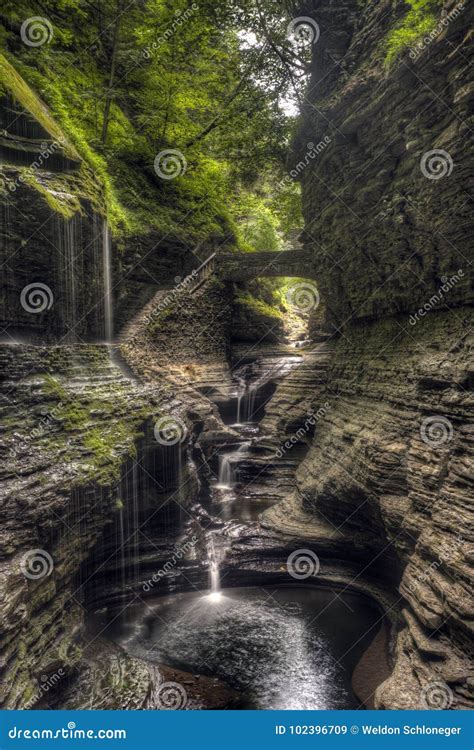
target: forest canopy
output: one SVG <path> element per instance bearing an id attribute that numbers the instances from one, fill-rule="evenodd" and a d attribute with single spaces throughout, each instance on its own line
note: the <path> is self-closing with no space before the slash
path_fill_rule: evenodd
<path id="1" fill-rule="evenodd" d="M 295 11 L 293 4 L 264 0 L 235 3 L 209 0 L 110 0 L 95 2 L 88 0 L 44 0 L 40 2 L 5 2 L 0 18 L 6 55 L 47 104 L 82 157 L 104 183 L 109 221 L 115 233 L 132 233 L 147 226 L 194 243 L 213 236 L 246 250 L 265 241 L 269 249 L 279 249 L 288 227 L 300 223 L 298 185 L 282 178 L 287 174 L 285 159 L 295 122 L 296 104 L 305 75 L 305 50 L 288 38 L 288 23 Z M 45 43 L 36 44 L 34 33 L 48 36 Z M 32 43 L 25 43 L 25 35 L 31 34 Z"/>

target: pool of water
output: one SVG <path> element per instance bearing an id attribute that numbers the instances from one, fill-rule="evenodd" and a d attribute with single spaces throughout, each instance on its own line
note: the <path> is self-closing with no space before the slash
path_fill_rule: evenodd
<path id="1" fill-rule="evenodd" d="M 121 643 L 128 652 L 145 660 L 165 664 L 185 671 L 220 678 L 243 694 L 242 707 L 262 709 L 344 709 L 359 708 L 359 702 L 351 690 L 351 677 L 354 667 L 380 627 L 380 611 L 369 599 L 355 594 L 303 586 L 225 589 L 217 598 L 201 593 L 180 593 L 152 600 L 131 610 L 125 620 L 115 620 L 108 626 L 108 636 Z"/>

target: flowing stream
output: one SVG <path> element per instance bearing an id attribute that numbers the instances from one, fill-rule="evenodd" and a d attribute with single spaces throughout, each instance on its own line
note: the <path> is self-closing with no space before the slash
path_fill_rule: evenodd
<path id="1" fill-rule="evenodd" d="M 187 501 L 183 492 L 185 459 L 178 445 L 173 450 L 173 493 L 179 498 L 175 545 L 182 546 L 193 530 L 200 541 L 192 551 L 169 564 L 164 552 L 154 569 L 163 566 L 164 573 L 145 583 L 146 601 L 133 601 L 118 617 L 116 604 L 96 612 L 96 622 L 104 632 L 134 656 L 193 674 L 217 678 L 238 692 L 241 708 L 264 709 L 348 709 L 361 707 L 352 691 L 351 679 L 354 668 L 380 626 L 380 610 L 370 599 L 348 591 L 338 592 L 325 588 L 302 584 L 288 577 L 288 583 L 261 585 L 265 577 L 257 573 L 255 586 L 241 586 L 226 564 L 232 541 L 256 521 L 262 508 L 257 492 L 253 496 L 242 490 L 241 473 L 252 472 L 252 462 L 258 461 L 259 426 L 255 419 L 255 405 L 268 399 L 268 377 L 254 377 L 250 388 L 244 374 L 239 376 L 235 415 L 229 415 L 233 431 L 241 441 L 220 447 L 215 458 L 214 478 L 205 482 L 190 512 L 181 512 Z M 135 566 L 141 553 L 131 532 L 138 521 L 137 491 L 132 488 L 126 494 L 129 506 L 126 523 L 121 509 L 119 533 L 122 551 L 127 548 L 128 563 L 121 558 L 121 568 L 128 564 L 128 576 L 136 578 L 140 571 Z M 139 481 L 137 463 L 126 473 L 135 488 Z M 283 372 L 292 368 L 300 359 L 286 357 L 282 363 Z M 254 376 L 250 368 L 246 368 L 247 375 Z"/>

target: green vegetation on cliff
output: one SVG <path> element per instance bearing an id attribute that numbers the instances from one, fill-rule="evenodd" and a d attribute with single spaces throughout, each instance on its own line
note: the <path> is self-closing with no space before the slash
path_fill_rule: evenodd
<path id="1" fill-rule="evenodd" d="M 391 30 L 386 43 L 386 62 L 390 65 L 399 55 L 410 47 L 415 47 L 422 37 L 427 34 L 435 28 L 442 3 L 438 0 L 406 0 L 409 10 L 400 22 Z"/>
<path id="2" fill-rule="evenodd" d="M 7 57 L 19 73 L 4 63 L 2 71 L 7 87 L 22 106 L 34 113 L 53 138 L 63 132 L 104 189 L 108 219 L 115 234 L 132 234 L 155 229 L 193 244 L 213 237 L 222 242 L 239 243 L 239 231 L 231 207 L 237 206 L 243 194 L 251 195 L 263 171 L 284 174 L 283 161 L 292 121 L 280 108 L 282 86 L 276 71 L 263 62 L 262 45 L 248 45 L 239 35 L 243 20 L 230 0 L 218 4 L 205 0 L 199 4 L 185 0 L 148 0 L 144 3 L 107 0 L 98 7 L 84 0 L 53 1 L 7 0 L 0 14 L 0 34 Z M 47 103 L 50 113 L 42 106 L 38 96 Z"/>

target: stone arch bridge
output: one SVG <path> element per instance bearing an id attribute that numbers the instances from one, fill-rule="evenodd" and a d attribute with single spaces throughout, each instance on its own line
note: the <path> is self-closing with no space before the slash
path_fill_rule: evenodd
<path id="1" fill-rule="evenodd" d="M 223 279 L 230 281 L 245 281 L 260 277 L 291 277 L 316 278 L 310 253 L 305 250 L 288 250 L 290 251 L 271 252 L 237 253 L 231 254 L 215 255 L 212 260 L 215 272 Z"/>

